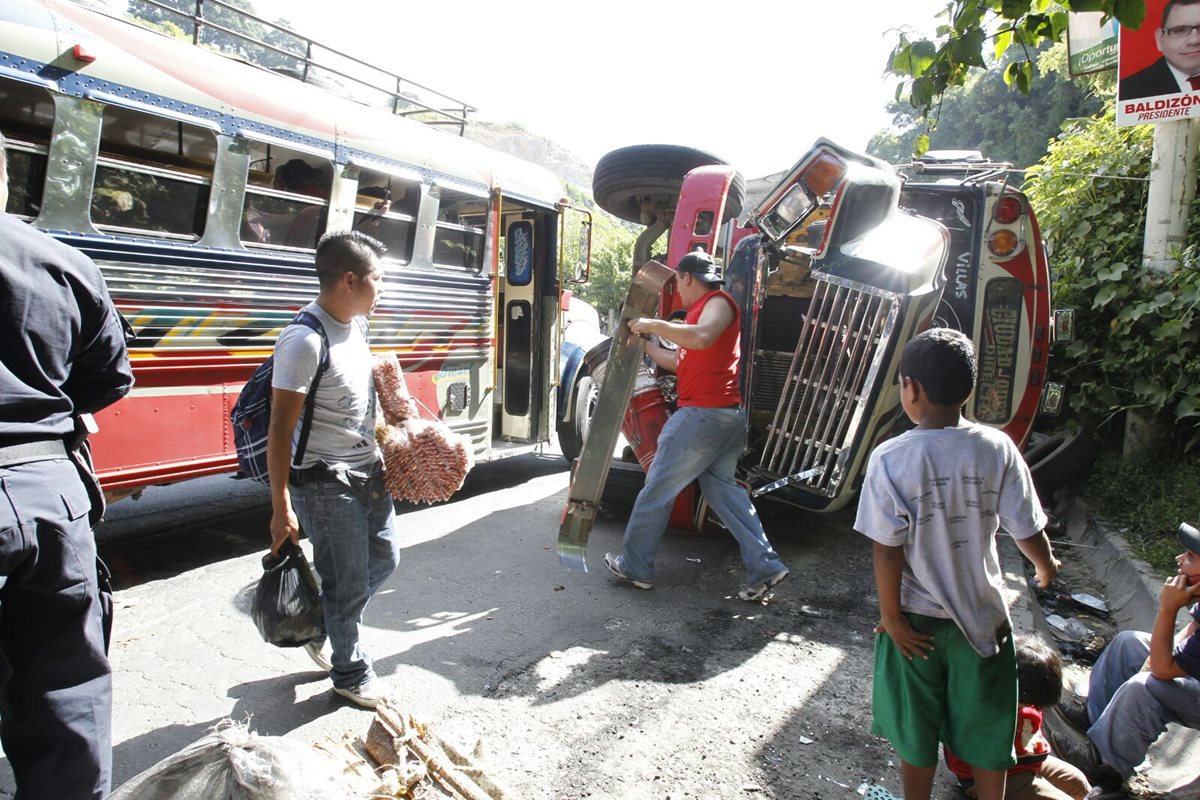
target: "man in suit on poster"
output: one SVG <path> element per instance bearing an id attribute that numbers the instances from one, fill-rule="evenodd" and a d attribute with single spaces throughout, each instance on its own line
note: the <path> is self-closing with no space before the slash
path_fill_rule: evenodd
<path id="1" fill-rule="evenodd" d="M 1118 91 L 1119 99 L 1126 100 L 1170 94 L 1200 92 L 1200 0 L 1168 0 L 1164 8 L 1160 26 L 1154 32 L 1155 42 L 1162 57 L 1149 66 L 1120 80 Z"/>

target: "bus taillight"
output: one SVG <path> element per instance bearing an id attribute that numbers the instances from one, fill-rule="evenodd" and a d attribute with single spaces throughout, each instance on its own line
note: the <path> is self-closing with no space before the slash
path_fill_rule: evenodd
<path id="1" fill-rule="evenodd" d="M 994 206 L 993 215 L 994 221 L 1004 224 L 1011 224 L 1017 221 L 1023 212 L 1022 205 L 1019 198 L 1009 195 L 1000 198 Z"/>
<path id="2" fill-rule="evenodd" d="M 1019 240 L 1016 234 L 1012 230 L 1003 229 L 995 232 L 988 238 L 988 247 L 990 252 L 994 255 L 1000 257 L 1010 256 L 1018 250 Z"/>

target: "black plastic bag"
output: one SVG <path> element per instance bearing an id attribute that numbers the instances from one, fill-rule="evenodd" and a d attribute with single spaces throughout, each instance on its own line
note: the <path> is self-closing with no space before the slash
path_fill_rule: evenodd
<path id="1" fill-rule="evenodd" d="M 262 559 L 264 572 L 256 588 L 251 610 L 251 615 L 264 641 L 279 647 L 299 647 L 325 638 L 324 618 L 317 582 L 312 569 L 299 546 L 289 540 L 281 547 L 278 557 L 268 552 Z"/>

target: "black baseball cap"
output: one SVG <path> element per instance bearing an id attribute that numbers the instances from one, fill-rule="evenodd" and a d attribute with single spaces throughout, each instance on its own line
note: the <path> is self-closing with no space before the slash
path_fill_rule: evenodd
<path id="1" fill-rule="evenodd" d="M 1177 535 L 1180 542 L 1187 550 L 1200 555 L 1200 530 L 1188 523 L 1181 523 L 1178 529 Z"/>
<path id="2" fill-rule="evenodd" d="M 723 284 L 724 281 L 718 267 L 707 252 L 699 250 L 689 253 L 680 259 L 676 268 L 676 272 L 682 274 L 692 274 L 703 282 L 711 284 Z"/>

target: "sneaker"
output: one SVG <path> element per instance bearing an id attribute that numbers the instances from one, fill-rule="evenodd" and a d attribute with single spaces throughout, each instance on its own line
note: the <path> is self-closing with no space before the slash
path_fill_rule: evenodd
<path id="1" fill-rule="evenodd" d="M 652 589 L 654 583 L 647 581 L 636 580 L 626 575 L 622 568 L 621 563 L 620 556 L 609 553 L 604 556 L 604 564 L 608 571 L 614 576 L 624 581 L 631 583 L 635 587 L 646 590 Z"/>
<path id="2" fill-rule="evenodd" d="M 789 576 L 790 572 L 786 567 L 764 582 L 754 585 L 748 585 L 741 590 L 738 595 L 739 599 L 750 602 L 759 600 Z"/>
<path id="3" fill-rule="evenodd" d="M 356 687 L 348 688 L 333 686 L 334 693 L 341 696 L 358 705 L 367 708 L 375 708 L 385 702 L 387 694 L 381 682 L 376 678 L 371 677 Z"/>
<path id="4" fill-rule="evenodd" d="M 327 642 L 326 638 L 303 645 L 303 649 L 317 666 L 323 671 L 328 672 L 332 669 L 332 664 L 328 656 L 325 652 Z"/>

